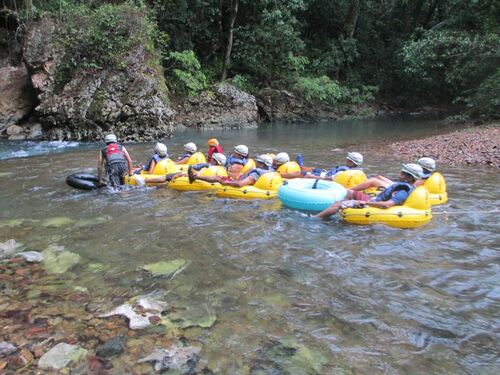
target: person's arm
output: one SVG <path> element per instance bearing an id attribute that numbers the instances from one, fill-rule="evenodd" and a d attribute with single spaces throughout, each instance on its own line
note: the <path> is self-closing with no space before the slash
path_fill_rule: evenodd
<path id="1" fill-rule="evenodd" d="M 219 182 L 223 185 L 231 186 L 236 187 L 241 187 L 251 185 L 252 185 L 257 181 L 251 176 L 249 176 L 241 180 L 227 180 L 229 181 L 222 180 Z"/>
<path id="2" fill-rule="evenodd" d="M 280 171 L 280 175 L 282 176 L 282 178 L 290 179 L 303 177 L 304 176 L 301 171 L 297 171 L 295 172 L 287 172 L 281 173 Z"/>
<path id="3" fill-rule="evenodd" d="M 148 172 L 149 174 L 153 174 L 153 171 L 156 165 L 156 162 L 153 158 L 150 163 L 150 166 Z"/>
<path id="4" fill-rule="evenodd" d="M 98 180 L 100 185 L 104 184 L 103 183 L 103 174 L 104 164 L 104 160 L 102 156 L 102 151 L 99 151 L 98 162 Z"/>
<path id="5" fill-rule="evenodd" d="M 183 158 L 177 161 L 176 164 L 181 164 L 179 165 L 187 164 L 190 157 L 187 157 Z"/>
<path id="6" fill-rule="evenodd" d="M 133 167 L 132 160 L 127 151 L 125 147 L 122 147 L 122 151 L 127 161 L 128 165 L 128 171 L 129 175 L 132 175 L 133 173 Z"/>

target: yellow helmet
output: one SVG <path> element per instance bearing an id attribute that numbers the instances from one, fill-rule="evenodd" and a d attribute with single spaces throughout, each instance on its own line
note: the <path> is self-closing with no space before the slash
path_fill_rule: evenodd
<path id="1" fill-rule="evenodd" d="M 213 138 L 211 139 L 209 139 L 207 143 L 208 146 L 215 147 L 219 145 L 219 143 L 217 139 Z"/>

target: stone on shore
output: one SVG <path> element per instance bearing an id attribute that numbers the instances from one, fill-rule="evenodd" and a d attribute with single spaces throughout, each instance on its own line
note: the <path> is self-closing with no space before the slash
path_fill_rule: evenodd
<path id="1" fill-rule="evenodd" d="M 7 356 L 15 352 L 17 349 L 15 346 L 7 342 L 2 341 L 1 343 L 0 341 L 0 358 Z"/>

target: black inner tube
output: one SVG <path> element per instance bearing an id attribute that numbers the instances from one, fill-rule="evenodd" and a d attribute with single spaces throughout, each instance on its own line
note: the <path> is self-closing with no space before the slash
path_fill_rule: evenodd
<path id="1" fill-rule="evenodd" d="M 74 188 L 85 190 L 91 190 L 103 187 L 99 185 L 98 176 L 93 174 L 83 173 L 75 173 L 66 177 L 66 183 L 70 186 Z"/>

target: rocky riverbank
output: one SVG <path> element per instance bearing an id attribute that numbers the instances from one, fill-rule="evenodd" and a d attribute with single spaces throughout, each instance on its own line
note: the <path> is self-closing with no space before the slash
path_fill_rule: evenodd
<path id="1" fill-rule="evenodd" d="M 439 164 L 454 165 L 485 165 L 500 168 L 500 124 L 496 123 L 488 126 L 473 127 L 451 133 L 415 140 L 394 143 L 390 145 L 390 149 L 396 154 L 403 158 L 410 160 L 425 156 L 429 156 L 435 158 Z"/>

